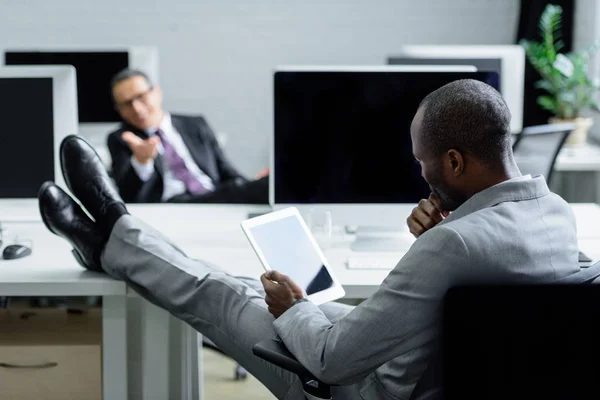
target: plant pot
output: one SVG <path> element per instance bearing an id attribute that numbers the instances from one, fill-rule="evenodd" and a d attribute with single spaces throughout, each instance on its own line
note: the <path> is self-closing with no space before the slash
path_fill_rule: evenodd
<path id="1" fill-rule="evenodd" d="M 581 146 L 585 144 L 587 140 L 589 130 L 593 124 L 593 118 L 579 117 L 571 119 L 564 119 L 553 117 L 549 119 L 549 123 L 553 124 L 558 123 L 562 123 L 573 122 L 576 124 L 576 128 L 572 132 L 567 139 L 565 145 L 571 147 Z"/>

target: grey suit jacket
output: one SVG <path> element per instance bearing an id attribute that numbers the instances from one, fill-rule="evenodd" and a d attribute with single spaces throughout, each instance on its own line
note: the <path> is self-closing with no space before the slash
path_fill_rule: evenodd
<path id="1" fill-rule="evenodd" d="M 333 390 L 333 399 L 408 399 L 416 383 L 424 371 L 432 354 L 440 330 L 442 300 L 448 288 L 456 285 L 474 283 L 537 283 L 548 282 L 579 272 L 575 219 L 569 206 L 563 199 L 549 191 L 542 176 L 516 178 L 491 187 L 473 196 L 440 224 L 420 236 L 384 281 L 376 293 L 334 324 L 316 306 L 308 301 L 296 304 L 274 322 L 275 330 L 292 353 L 318 378 L 325 382 L 340 385 Z"/>

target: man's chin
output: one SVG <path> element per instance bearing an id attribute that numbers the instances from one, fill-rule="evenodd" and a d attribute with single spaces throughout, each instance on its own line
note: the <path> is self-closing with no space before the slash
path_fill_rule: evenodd
<path id="1" fill-rule="evenodd" d="M 443 211 L 453 212 L 454 211 L 463 204 L 460 202 L 450 198 L 450 197 L 440 193 L 439 191 L 433 190 L 432 191 L 440 200 L 440 205 Z"/>
<path id="2" fill-rule="evenodd" d="M 153 127 L 151 122 L 150 119 L 144 119 L 142 120 L 138 120 L 133 123 L 133 125 L 137 128 L 141 130 L 144 130 L 149 129 Z"/>
<path id="3" fill-rule="evenodd" d="M 454 211 L 462 205 L 466 201 L 459 201 L 451 199 L 445 199 L 445 201 L 441 201 L 441 205 L 444 211 L 452 212 Z"/>

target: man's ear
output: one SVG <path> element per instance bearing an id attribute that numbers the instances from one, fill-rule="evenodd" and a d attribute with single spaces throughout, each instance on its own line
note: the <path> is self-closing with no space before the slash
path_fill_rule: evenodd
<path id="1" fill-rule="evenodd" d="M 447 152 L 448 160 L 451 170 L 455 177 L 461 175 L 464 171 L 465 161 L 461 153 L 454 149 L 452 149 Z"/>

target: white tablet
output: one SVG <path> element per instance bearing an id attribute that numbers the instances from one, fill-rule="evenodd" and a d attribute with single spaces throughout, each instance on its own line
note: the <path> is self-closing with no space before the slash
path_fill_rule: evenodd
<path id="1" fill-rule="evenodd" d="M 303 289 L 308 299 L 318 305 L 341 298 L 346 294 L 331 270 L 322 252 L 305 222 L 296 208 L 291 207 L 246 220 L 242 222 L 241 226 L 249 241 L 266 270 L 276 270 L 287 275 Z"/>

